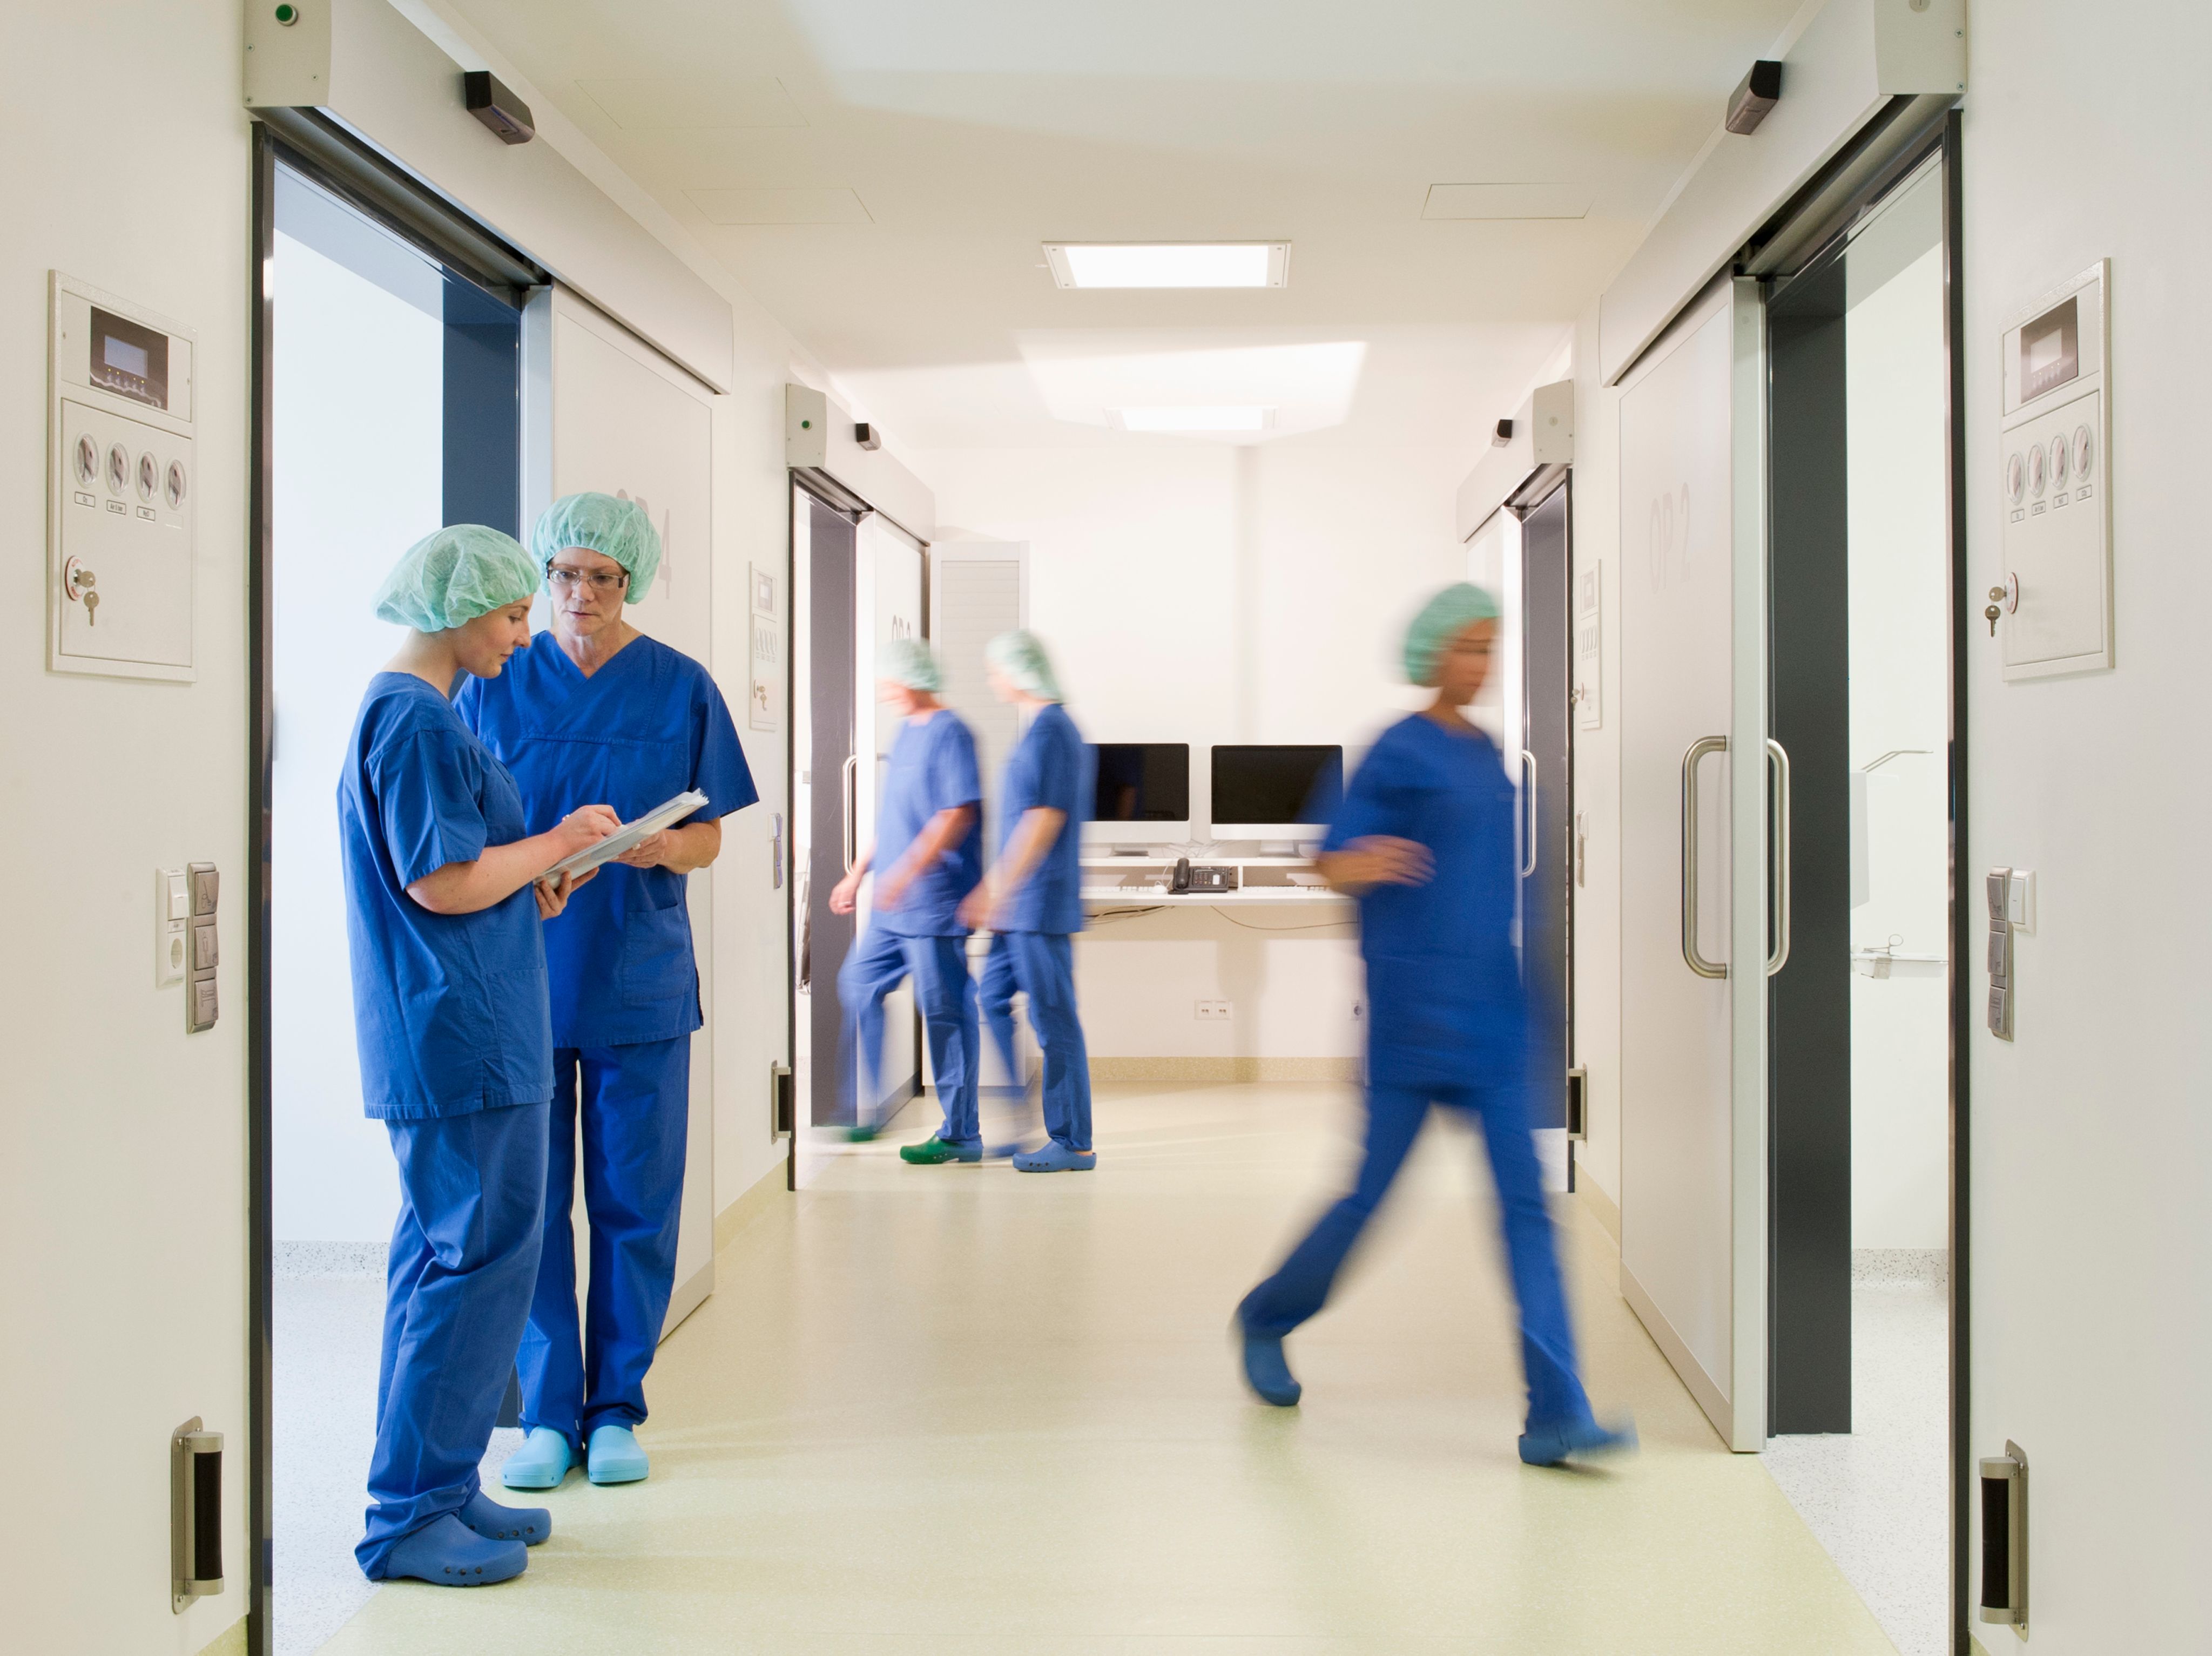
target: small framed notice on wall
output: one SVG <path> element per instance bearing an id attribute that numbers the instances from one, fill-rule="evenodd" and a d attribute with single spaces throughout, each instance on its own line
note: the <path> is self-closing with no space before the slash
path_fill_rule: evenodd
<path id="1" fill-rule="evenodd" d="M 758 731 L 778 729 L 781 702 L 785 686 L 776 577 L 772 572 L 750 565 L 750 583 L 748 716 L 749 727 Z"/>
<path id="2" fill-rule="evenodd" d="M 1594 560 L 1577 568 L 1575 577 L 1573 675 L 1572 697 L 1578 729 L 1591 730 L 1601 728 L 1601 562 Z"/>

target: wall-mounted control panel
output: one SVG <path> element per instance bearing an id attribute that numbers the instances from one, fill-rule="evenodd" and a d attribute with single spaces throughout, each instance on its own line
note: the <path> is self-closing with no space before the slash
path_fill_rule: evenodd
<path id="1" fill-rule="evenodd" d="M 188 1033 L 202 1032 L 215 1026 L 218 1015 L 216 974 L 219 962 L 217 912 L 219 899 L 219 871 L 214 863 L 198 862 L 188 864 L 185 873 L 189 908 L 186 960 L 186 1015 Z"/>
<path id="2" fill-rule="evenodd" d="M 2002 641 L 2003 676 L 2012 681 L 2110 667 L 2112 664 L 2110 419 L 2106 372 L 2109 355 L 2108 261 L 2103 261 L 2016 315 L 2002 338 L 2002 402 L 2000 452 L 2003 568 L 1995 571 L 1989 621 Z"/>
<path id="3" fill-rule="evenodd" d="M 190 682 L 194 679 L 194 600 L 197 499 L 195 337 L 190 330 L 57 271 L 50 274 L 49 510 L 48 562 L 49 665 L 53 670 Z"/>
<path id="4" fill-rule="evenodd" d="M 2017 990 L 2016 939 L 2021 933 L 2033 931 L 2035 922 L 2035 876 L 2032 870 L 2003 867 L 1990 869 L 1984 877 L 1988 924 L 1985 966 L 1990 983 L 1985 1022 L 1991 1034 L 2007 1040 L 2014 1040 Z"/>
<path id="5" fill-rule="evenodd" d="M 2035 923 L 2035 876 L 2033 870 L 2018 868 L 1991 869 L 1984 879 L 1989 925 L 1986 944 L 1986 968 L 1990 980 L 1986 1026 L 1993 1035 L 2008 1041 L 2014 1040 L 2018 989 L 2018 940 L 2021 934 L 2033 932 Z"/>

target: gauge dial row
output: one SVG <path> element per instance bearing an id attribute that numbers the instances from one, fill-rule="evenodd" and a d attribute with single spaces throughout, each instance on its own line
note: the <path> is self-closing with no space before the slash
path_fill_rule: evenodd
<path id="1" fill-rule="evenodd" d="M 164 471 L 158 459 L 149 452 L 139 454 L 134 464 L 127 448 L 119 442 L 110 446 L 104 458 L 95 440 L 89 434 L 78 436 L 71 460 L 77 484 L 88 487 L 105 471 L 107 489 L 120 497 L 135 489 L 140 499 L 151 503 L 158 492 L 173 510 L 181 508 L 189 490 L 188 474 L 182 460 L 172 460 Z"/>
<path id="2" fill-rule="evenodd" d="M 2026 450 L 2011 452 L 2006 462 L 2005 487 L 2008 500 L 2016 507 L 2027 496 L 2041 497 L 2047 488 L 2065 489 L 2071 480 L 2087 481 L 2095 458 L 2094 438 L 2086 423 L 2078 425 L 2070 437 L 2062 434 Z"/>

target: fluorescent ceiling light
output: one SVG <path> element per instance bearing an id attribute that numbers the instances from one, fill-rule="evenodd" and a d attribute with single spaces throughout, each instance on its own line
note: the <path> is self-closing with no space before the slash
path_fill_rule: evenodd
<path id="1" fill-rule="evenodd" d="M 1045 244 L 1044 250 L 1056 284 L 1062 288 L 1281 288 L 1287 285 L 1288 242 L 1257 243 Z"/>
<path id="2" fill-rule="evenodd" d="M 1109 410 L 1115 423 L 1125 431 L 1161 433 L 1214 433 L 1260 432 L 1272 425 L 1272 409 L 1253 406 L 1126 408 Z"/>

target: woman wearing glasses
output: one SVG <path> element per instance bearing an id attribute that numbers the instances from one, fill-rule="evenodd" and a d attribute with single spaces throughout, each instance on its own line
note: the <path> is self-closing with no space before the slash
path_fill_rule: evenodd
<path id="1" fill-rule="evenodd" d="M 501 1469 L 509 1488 L 556 1488 L 580 1460 L 593 1483 L 633 1483 L 650 1470 L 631 1429 L 647 1416 L 643 1392 L 673 1286 L 688 1125 L 690 1034 L 702 1024 L 685 898 L 686 876 L 713 863 L 721 848 L 720 817 L 757 802 L 757 792 L 724 700 L 704 666 L 629 626 L 623 609 L 647 593 L 663 555 L 659 537 L 638 504 L 598 492 L 556 500 L 535 525 L 531 550 L 551 597 L 551 624 L 494 680 L 475 680 L 457 702 L 462 718 L 514 775 L 530 823 L 557 822 L 576 800 L 605 800 L 627 822 L 690 788 L 708 800 L 690 820 L 643 840 L 578 894 L 547 946 L 555 1073 L 541 1263 L 520 1362 L 527 1441 Z M 571 1217 L 579 1120 L 592 1259 L 588 1302 L 579 1332 Z"/>

